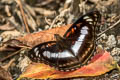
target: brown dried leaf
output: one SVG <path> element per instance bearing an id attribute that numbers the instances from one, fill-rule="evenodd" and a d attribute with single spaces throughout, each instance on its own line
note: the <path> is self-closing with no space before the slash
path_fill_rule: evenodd
<path id="1" fill-rule="evenodd" d="M 2 25 L 0 26 L 0 30 L 11 30 L 16 29 L 8 23 L 4 25 Z"/>
<path id="2" fill-rule="evenodd" d="M 44 42 L 56 40 L 54 38 L 54 34 L 58 34 L 62 36 L 64 35 L 64 34 L 71 25 L 71 24 L 64 26 L 51 29 L 42 31 L 40 32 L 29 34 L 28 34 L 23 37 L 19 37 L 16 39 L 27 45 L 32 47 L 39 44 Z"/>
<path id="3" fill-rule="evenodd" d="M 23 48 L 28 46 L 24 44 L 18 40 L 14 39 L 10 39 L 12 40 L 9 40 L 3 43 L 1 47 L 0 45 L 0 52 L 5 51 L 12 51 L 21 50 L 19 49 Z"/>
<path id="4" fill-rule="evenodd" d="M 12 39 L 5 42 L 4 42 L 2 46 L 0 46 L 0 51 L 16 51 L 18 49 L 19 50 L 20 48 L 27 47 L 31 48 L 30 47 L 32 48 L 34 46 L 44 42 L 51 41 L 55 40 L 54 35 L 54 34 L 58 34 L 62 36 L 63 36 L 66 31 L 71 25 L 70 24 L 65 26 L 52 29 L 46 30 L 40 32 L 28 34 L 22 37 L 18 37 L 17 39 Z M 8 33 L 10 35 L 11 34 L 12 35 L 17 34 L 15 30 L 15 32 L 11 31 L 7 32 L 3 33 L 5 34 L 1 34 L 2 37 L 6 37 Z"/>
<path id="5" fill-rule="evenodd" d="M 6 31 L 2 33 L 1 32 L 1 36 L 4 40 L 5 41 L 9 40 L 12 36 L 12 38 L 19 36 L 20 36 L 21 33 L 16 30 L 11 30 L 13 31 Z"/>
<path id="6" fill-rule="evenodd" d="M 0 68 L 0 80 L 13 80 L 10 73 L 1 67 Z"/>

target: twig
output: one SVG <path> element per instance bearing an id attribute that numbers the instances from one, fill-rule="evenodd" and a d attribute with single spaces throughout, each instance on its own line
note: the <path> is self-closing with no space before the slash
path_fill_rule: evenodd
<path id="1" fill-rule="evenodd" d="M 16 0 L 16 1 L 18 4 L 19 5 L 22 16 L 26 29 L 27 32 L 30 33 L 30 30 L 29 30 L 27 21 L 25 16 L 21 2 L 21 0 Z"/>
<path id="2" fill-rule="evenodd" d="M 1 67 L 4 68 L 7 72 L 8 69 L 15 60 L 16 59 L 12 59 L 5 65 Z"/>
<path id="3" fill-rule="evenodd" d="M 48 20 L 45 16 L 45 20 L 48 25 L 49 25 L 53 24 L 49 21 Z"/>
<path id="4" fill-rule="evenodd" d="M 120 18 L 118 21 L 105 30 L 97 35 L 98 36 L 102 35 L 102 34 L 111 29 L 120 23 Z"/>
<path id="5" fill-rule="evenodd" d="M 50 30 L 52 28 L 56 21 L 59 17 L 59 16 L 60 15 L 56 16 L 54 20 L 52 22 L 49 28 Z"/>
<path id="6" fill-rule="evenodd" d="M 97 35 L 98 37 L 96 40 L 96 41 L 100 39 L 102 36 L 101 35 L 114 27 L 120 23 L 120 18 L 119 20 L 108 28 L 103 31 Z"/>
<path id="7" fill-rule="evenodd" d="M 27 48 L 23 48 L 19 50 L 5 57 L 0 60 L 0 62 L 2 62 L 11 57 L 17 54 L 21 51 Z"/>
<path id="8" fill-rule="evenodd" d="M 40 3 L 36 4 L 37 7 L 47 5 L 54 1 L 55 0 L 48 0 L 44 1 Z"/>

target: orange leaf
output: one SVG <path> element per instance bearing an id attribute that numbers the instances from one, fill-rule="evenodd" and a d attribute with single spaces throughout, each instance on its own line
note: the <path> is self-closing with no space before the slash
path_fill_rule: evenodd
<path id="1" fill-rule="evenodd" d="M 116 63 L 113 59 L 111 55 L 106 51 L 103 51 L 102 49 L 102 51 L 95 55 L 91 61 L 91 63 L 85 66 L 84 66 L 77 70 L 69 72 L 63 72 L 55 70 L 54 68 L 44 64 L 40 63 L 34 63 L 29 65 L 26 70 L 20 77 L 19 79 L 23 77 L 33 78 L 38 79 L 46 79 L 48 78 L 53 79 L 68 78 L 76 77 L 91 76 L 96 76 L 101 75 L 111 70 L 116 68 Z"/>
<path id="2" fill-rule="evenodd" d="M 60 34 L 58 35 L 63 36 L 68 29 L 71 25 L 72 24 L 68 24 L 68 25 L 63 26 L 51 29 L 42 31 L 35 33 L 28 34 L 22 37 L 18 37 L 17 40 L 21 41 L 22 43 L 27 44 L 27 45 L 32 47 L 44 42 L 51 41 L 55 40 L 54 39 L 54 34 Z"/>
<path id="3" fill-rule="evenodd" d="M 42 31 L 35 33 L 28 34 L 22 37 L 17 37 L 19 38 L 9 40 L 3 43 L 3 46 L 0 46 L 0 52 L 5 51 L 16 51 L 16 48 L 20 48 L 19 49 L 23 47 L 27 47 L 31 48 L 41 43 L 55 40 L 54 35 L 55 34 L 60 34 L 58 35 L 63 36 L 68 29 L 71 25 L 72 24 L 68 24 L 68 25 L 63 26 L 51 29 Z"/>

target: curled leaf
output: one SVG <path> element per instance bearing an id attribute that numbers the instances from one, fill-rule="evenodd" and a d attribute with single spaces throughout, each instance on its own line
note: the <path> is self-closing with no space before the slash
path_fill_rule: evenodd
<path id="1" fill-rule="evenodd" d="M 2 46 L 0 46 L 0 52 L 5 51 L 15 51 L 19 50 L 24 47 L 27 47 L 27 45 L 23 44 L 23 43 L 16 39 L 12 39 L 7 41 L 3 43 L 2 42 Z"/>

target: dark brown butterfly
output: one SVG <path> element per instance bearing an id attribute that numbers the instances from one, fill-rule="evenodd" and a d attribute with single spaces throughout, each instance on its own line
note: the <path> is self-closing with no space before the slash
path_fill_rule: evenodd
<path id="1" fill-rule="evenodd" d="M 51 41 L 43 43 L 40 44 L 31 49 L 28 53 L 28 56 L 32 61 L 37 62 L 41 62 L 49 65 L 52 66 L 61 71 L 69 71 L 76 70 L 76 69 L 81 67 L 82 65 L 86 64 L 88 60 L 91 56 L 92 55 L 95 48 L 96 32 L 97 25 L 96 27 L 96 25 L 100 19 L 101 14 L 97 11 L 94 11 L 82 16 L 82 17 L 77 20 L 67 31 L 64 35 L 63 37 L 62 37 L 57 34 L 55 34 L 56 41 Z"/>

